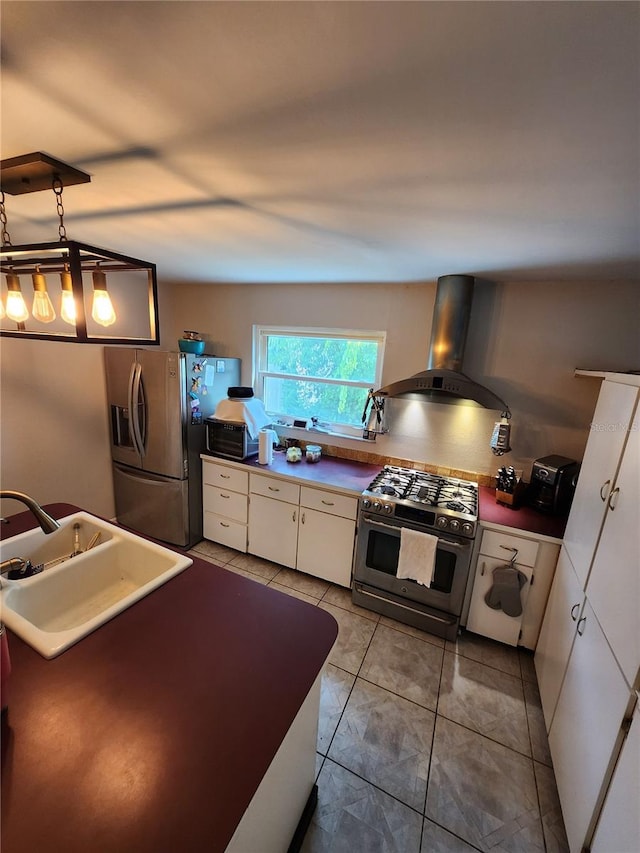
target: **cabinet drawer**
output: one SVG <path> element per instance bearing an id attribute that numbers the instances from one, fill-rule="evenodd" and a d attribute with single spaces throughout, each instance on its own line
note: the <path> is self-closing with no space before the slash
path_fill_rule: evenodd
<path id="1" fill-rule="evenodd" d="M 513 554 L 512 549 L 517 549 L 517 556 L 515 562 L 521 565 L 533 567 L 535 566 L 539 545 L 537 541 L 490 530 L 485 530 L 483 534 L 480 549 L 480 554 L 509 562 Z"/>
<path id="2" fill-rule="evenodd" d="M 246 494 L 248 493 L 248 472 L 216 463 L 203 462 L 203 483 Z"/>
<path id="3" fill-rule="evenodd" d="M 243 552 L 247 551 L 247 526 L 207 511 L 203 512 L 203 534 L 205 539 L 217 542 L 239 551 Z"/>
<path id="4" fill-rule="evenodd" d="M 293 483 L 262 475 L 251 473 L 250 478 L 250 490 L 252 493 L 294 504 L 299 504 L 300 489 L 299 485 Z"/>
<path id="5" fill-rule="evenodd" d="M 357 517 L 358 499 L 314 488 L 303 486 L 301 487 L 300 502 L 301 506 L 349 519 L 353 520 Z"/>
<path id="6" fill-rule="evenodd" d="M 205 484 L 203 487 L 203 506 L 204 510 L 211 512 L 242 523 L 247 523 L 247 495 Z"/>

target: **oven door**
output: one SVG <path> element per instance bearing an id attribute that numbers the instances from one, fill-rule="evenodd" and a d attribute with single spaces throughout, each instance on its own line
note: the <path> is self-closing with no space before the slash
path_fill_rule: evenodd
<path id="1" fill-rule="evenodd" d="M 413 580 L 397 577 L 401 530 L 403 526 L 424 531 L 424 529 L 405 521 L 399 522 L 392 519 L 381 520 L 361 513 L 358 534 L 354 574 L 355 580 L 379 590 L 384 590 L 401 598 L 420 603 L 455 616 L 460 617 L 467 584 L 474 540 L 457 537 L 439 535 L 432 586 L 427 587 Z"/>

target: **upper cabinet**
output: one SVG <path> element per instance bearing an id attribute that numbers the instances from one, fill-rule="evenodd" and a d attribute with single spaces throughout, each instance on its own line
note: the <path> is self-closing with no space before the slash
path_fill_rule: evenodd
<path id="1" fill-rule="evenodd" d="M 617 477 L 606 502 L 605 521 L 586 588 L 586 592 L 598 620 L 624 673 L 627 682 L 632 686 L 640 665 L 640 435 L 640 410 L 638 410 L 631 425 Z"/>
<path id="2" fill-rule="evenodd" d="M 615 488 L 620 461 L 624 450 L 638 395 L 638 386 L 604 380 L 594 415 L 570 515 L 563 541 L 582 586 L 586 584 L 610 497 Z"/>

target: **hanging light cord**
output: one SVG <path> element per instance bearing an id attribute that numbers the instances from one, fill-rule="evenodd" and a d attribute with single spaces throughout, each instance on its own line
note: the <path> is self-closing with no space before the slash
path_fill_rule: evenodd
<path id="1" fill-rule="evenodd" d="M 0 223 L 2 231 L 2 243 L 3 247 L 9 247 L 12 245 L 10 235 L 7 229 L 7 219 L 5 205 L 5 195 L 4 191 L 1 191 L 0 206 Z"/>
<path id="2" fill-rule="evenodd" d="M 63 185 L 62 181 L 58 176 L 54 176 L 52 182 L 53 191 L 56 197 L 56 203 L 57 213 L 59 217 L 59 225 L 58 230 L 60 242 L 65 242 L 67 239 L 66 228 L 64 224 L 64 209 L 62 201 Z"/>

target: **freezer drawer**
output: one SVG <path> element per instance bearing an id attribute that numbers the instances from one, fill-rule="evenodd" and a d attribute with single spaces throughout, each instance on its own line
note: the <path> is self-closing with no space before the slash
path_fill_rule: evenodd
<path id="1" fill-rule="evenodd" d="M 116 516 L 119 523 L 140 533 L 175 545 L 184 546 L 189 545 L 188 481 L 171 479 L 114 464 L 113 471 Z"/>

